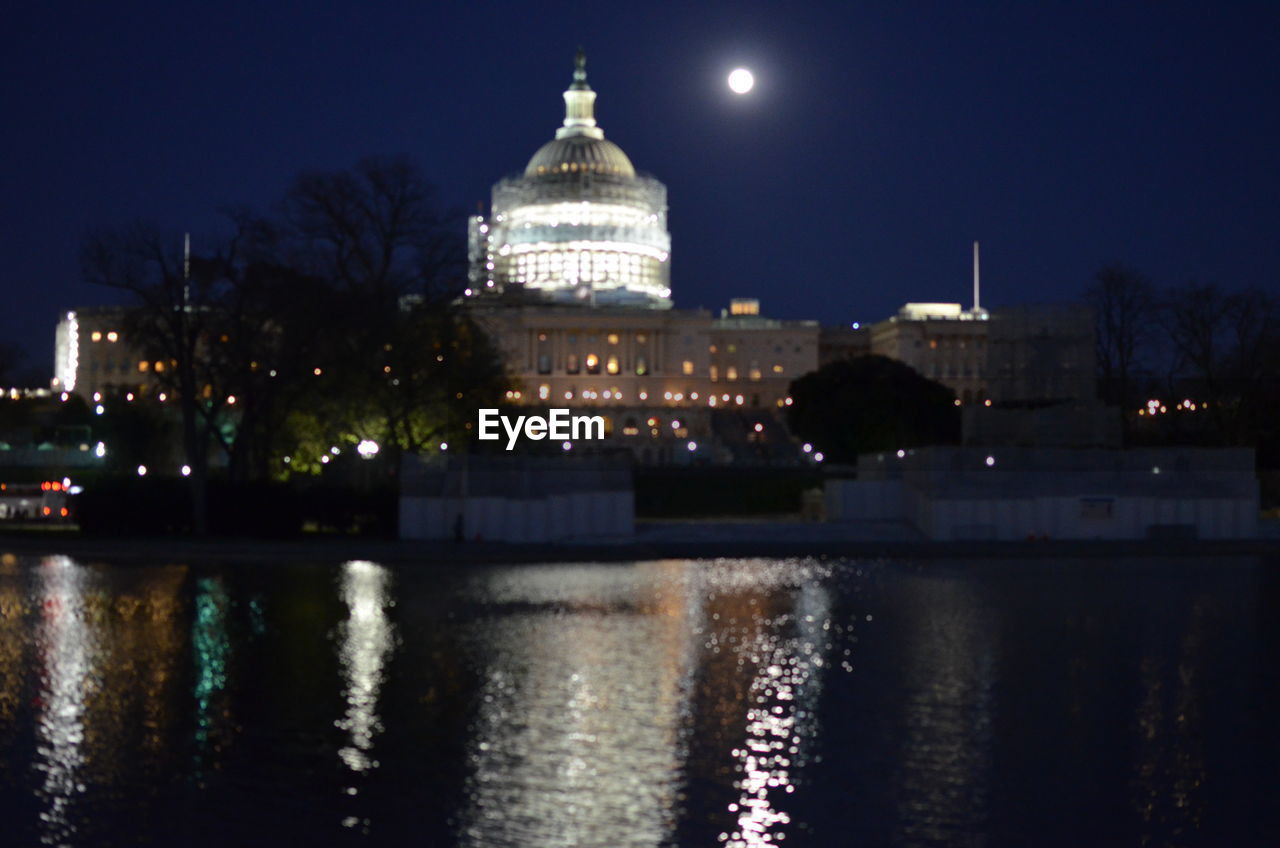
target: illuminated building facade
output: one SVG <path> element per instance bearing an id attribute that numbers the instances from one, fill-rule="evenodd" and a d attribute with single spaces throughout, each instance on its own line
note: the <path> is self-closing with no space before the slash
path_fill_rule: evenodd
<path id="1" fill-rule="evenodd" d="M 870 327 L 870 352 L 904 362 L 923 376 L 949 387 L 963 403 L 984 401 L 988 395 L 987 346 L 989 324 L 987 311 L 979 308 L 964 310 L 959 303 L 908 303 L 894 316 Z"/>
<path id="2" fill-rule="evenodd" d="M 589 407 L 604 414 L 611 441 L 631 448 L 642 461 L 673 462 L 727 459 L 725 431 L 739 429 L 754 451 L 765 438 L 785 439 L 770 413 L 784 406 L 791 380 L 818 367 L 818 324 L 812 321 L 781 321 L 763 317 L 755 299 L 735 299 L 718 319 L 710 311 L 672 309 L 666 187 L 655 179 L 639 174 L 624 151 L 606 138 L 594 119 L 595 92 L 587 85 L 584 57 L 579 52 L 571 86 L 564 92 L 565 118 L 554 139 L 539 148 L 521 175 L 499 181 L 493 188 L 490 214 L 469 220 L 470 285 L 462 298 L 473 316 L 494 338 L 517 385 L 510 400 L 527 405 Z"/>
<path id="3" fill-rule="evenodd" d="M 670 308 L 670 237 L 667 227 L 666 186 L 652 178 L 638 173 L 623 150 L 605 138 L 594 117 L 595 92 L 587 85 L 584 54 L 579 50 L 572 83 L 564 93 L 565 119 L 555 136 L 532 156 L 522 175 L 502 179 L 492 189 L 491 215 L 473 217 L 469 223 L 470 297 L 523 293 L 543 301 Z"/>
<path id="4" fill-rule="evenodd" d="M 146 391 L 149 377 L 155 372 L 163 372 L 167 364 L 161 361 L 152 361 L 128 340 L 124 327 L 126 311 L 123 307 L 94 307 L 65 312 L 55 330 L 55 370 L 52 388 L 55 392 L 66 392 L 79 395 L 87 399 L 99 394 Z"/>
<path id="5" fill-rule="evenodd" d="M 477 305 L 472 314 L 490 329 L 502 349 L 509 369 L 521 379 L 521 400 L 531 403 L 566 402 L 589 406 L 641 406 L 699 408 L 776 408 L 784 403 L 791 380 L 817 367 L 818 329 L 817 322 L 773 320 L 756 316 L 716 319 L 704 310 L 670 310 L 661 312 L 618 308 L 527 307 Z"/>

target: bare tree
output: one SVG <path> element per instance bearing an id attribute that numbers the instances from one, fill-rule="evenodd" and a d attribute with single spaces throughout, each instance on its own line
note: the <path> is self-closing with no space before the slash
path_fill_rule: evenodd
<path id="1" fill-rule="evenodd" d="M 1140 272 L 1121 264 L 1111 264 L 1100 269 L 1085 293 L 1085 298 L 1094 311 L 1096 358 L 1101 395 L 1106 402 L 1119 405 L 1123 409 L 1130 405 L 1132 382 L 1143 360 L 1144 347 L 1150 338 L 1155 315 L 1155 299 L 1150 281 Z"/>
<path id="2" fill-rule="evenodd" d="M 465 250 L 462 237 L 462 219 L 460 213 L 440 214 L 435 210 L 432 187 L 407 159 L 398 157 L 364 159 L 353 169 L 334 172 L 307 172 L 298 177 L 284 200 L 285 221 L 294 239 L 293 257 L 309 273 L 332 281 L 337 287 L 379 300 L 413 294 L 430 299 L 451 298 L 459 293 L 465 279 Z"/>
<path id="3" fill-rule="evenodd" d="M 198 348 L 210 315 L 209 304 L 218 298 L 221 281 L 207 262 L 188 263 L 184 258 L 182 238 L 140 223 L 120 231 L 99 233 L 89 238 L 81 251 L 82 272 L 87 281 L 131 293 L 136 303 L 129 322 L 129 332 L 136 333 L 148 355 L 170 365 L 161 373 L 175 391 L 181 411 L 184 454 L 190 470 L 193 530 L 198 534 L 206 533 L 206 492 L 210 430 L 201 414 L 198 389 Z"/>
<path id="4" fill-rule="evenodd" d="M 505 379 L 496 355 L 484 333 L 451 305 L 465 285 L 466 269 L 461 214 L 438 214 L 433 203 L 433 191 L 417 170 L 403 158 L 366 159 L 347 171 L 302 174 L 284 201 L 285 252 L 291 263 L 322 284 L 329 309 L 315 317 L 325 343 L 316 347 L 316 366 L 330 390 L 316 400 L 330 429 L 375 439 L 392 450 L 418 451 L 444 439 L 450 428 L 470 418 L 457 407 L 483 397 L 493 404 Z"/>
<path id="5" fill-rule="evenodd" d="M 1162 310 L 1163 320 L 1176 356 L 1170 366 L 1174 384 L 1189 384 L 1201 399 L 1208 401 L 1208 415 L 1221 440 L 1231 444 L 1252 443 L 1266 422 L 1280 368 L 1280 305 L 1274 297 L 1255 288 L 1231 293 L 1215 285 L 1191 283 L 1168 291 Z"/>
<path id="6" fill-rule="evenodd" d="M 230 212 L 231 235 L 203 241 L 204 248 L 184 262 L 181 237 L 141 225 L 89 238 L 81 254 L 85 277 L 92 282 L 130 292 L 135 302 L 127 327 L 150 357 L 167 365 L 151 379 L 173 394 L 181 410 L 184 451 L 190 466 L 195 529 L 203 533 L 210 450 L 217 448 L 226 453 L 232 482 L 281 474 L 284 458 L 302 446 L 307 456 L 289 466 L 317 469 L 341 440 L 373 438 L 392 450 L 421 450 L 443 440 L 471 419 L 461 406 L 495 403 L 508 382 L 489 338 L 453 304 L 466 282 L 461 221 L 434 212 L 431 189 L 414 168 L 403 159 L 369 159 L 350 170 L 300 175 L 272 220 L 241 211 Z"/>
<path id="7" fill-rule="evenodd" d="M 0 388 L 17 385 L 19 376 L 19 367 L 26 357 L 23 349 L 11 343 L 0 342 Z"/>

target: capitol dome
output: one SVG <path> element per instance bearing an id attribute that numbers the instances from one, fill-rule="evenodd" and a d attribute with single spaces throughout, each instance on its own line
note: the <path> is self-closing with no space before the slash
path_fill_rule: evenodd
<path id="1" fill-rule="evenodd" d="M 634 178 L 636 174 L 633 165 L 622 149 L 612 142 L 605 139 L 586 136 L 573 136 L 552 140 L 539 149 L 531 159 L 524 172 L 525 177 L 533 177 L 573 173 L 585 173 L 608 174 Z"/>
<path id="2" fill-rule="evenodd" d="M 473 216 L 469 226 L 471 264 L 469 298 L 519 293 L 554 302 L 667 308 L 671 306 L 669 282 L 670 247 L 665 185 L 637 172 L 622 148 L 606 139 L 594 116 L 595 93 L 586 82 L 585 55 L 578 51 L 572 83 L 564 93 L 565 117 L 554 138 L 536 151 L 521 175 L 500 180 L 493 188 L 490 216 Z"/>

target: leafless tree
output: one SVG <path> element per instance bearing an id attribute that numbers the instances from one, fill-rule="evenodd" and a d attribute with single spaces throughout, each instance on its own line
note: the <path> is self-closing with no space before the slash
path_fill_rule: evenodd
<path id="1" fill-rule="evenodd" d="M 17 385 L 19 367 L 25 358 L 25 352 L 19 347 L 10 343 L 0 342 L 0 388 Z"/>
<path id="2" fill-rule="evenodd" d="M 1175 355 L 1170 369 L 1174 376 L 1193 385 L 1201 398 L 1209 402 L 1209 417 L 1221 438 L 1227 443 L 1238 444 L 1254 442 L 1274 399 L 1274 385 L 1280 377 L 1280 305 L 1274 297 L 1255 288 L 1231 293 L 1213 284 L 1192 283 L 1168 290 L 1161 314 Z"/>
<path id="3" fill-rule="evenodd" d="M 128 292 L 135 299 L 128 330 L 137 335 L 148 356 L 167 364 L 162 377 L 175 392 L 181 411 L 184 454 L 189 465 L 193 512 L 193 528 L 198 535 L 206 532 L 206 491 L 210 430 L 200 408 L 197 352 L 201 339 L 207 337 L 207 324 L 212 313 L 207 306 L 218 299 L 222 282 L 210 263 L 185 261 L 182 237 L 139 223 L 120 231 L 99 233 L 87 239 L 81 254 L 82 273 L 87 281 Z"/>
<path id="4" fill-rule="evenodd" d="M 1094 311 L 1096 326 L 1095 335 L 1096 357 L 1101 393 L 1104 400 L 1125 408 L 1129 405 L 1132 382 L 1142 362 L 1145 344 L 1151 337 L 1155 314 L 1155 299 L 1150 281 L 1141 272 L 1120 264 L 1111 264 L 1099 270 L 1084 296 Z"/>

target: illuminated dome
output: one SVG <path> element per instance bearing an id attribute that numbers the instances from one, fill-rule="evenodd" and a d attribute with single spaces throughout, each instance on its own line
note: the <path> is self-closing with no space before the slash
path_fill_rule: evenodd
<path id="1" fill-rule="evenodd" d="M 565 118 L 554 139 L 543 145 L 532 157 L 522 175 L 501 180 L 493 188 L 490 216 L 476 216 L 470 220 L 470 297 L 521 295 L 554 302 L 670 308 L 670 250 L 665 186 L 653 178 L 638 174 L 627 155 L 606 137 L 594 118 L 595 92 L 586 84 L 585 55 L 578 51 L 572 85 L 564 92 Z"/>
<path id="2" fill-rule="evenodd" d="M 579 172 L 617 175 L 634 178 L 636 174 L 632 164 L 624 152 L 611 141 L 584 136 L 573 136 L 566 138 L 557 138 L 547 143 L 533 156 L 524 172 L 525 177 L 532 177 Z"/>

